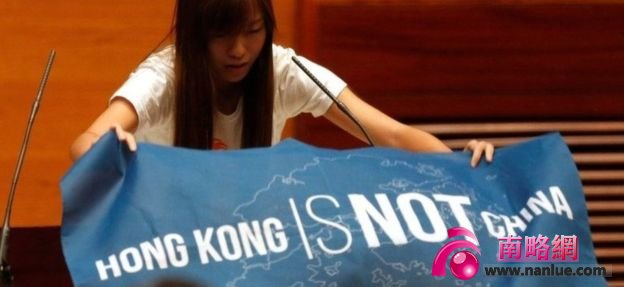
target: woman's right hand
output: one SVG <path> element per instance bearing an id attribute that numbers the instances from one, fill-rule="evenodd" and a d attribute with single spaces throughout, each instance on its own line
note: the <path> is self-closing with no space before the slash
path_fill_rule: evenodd
<path id="1" fill-rule="evenodd" d="M 123 142 L 125 141 L 127 144 L 130 151 L 135 152 L 137 149 L 137 145 L 136 140 L 133 134 L 123 129 L 119 124 L 116 124 L 111 127 L 111 129 L 114 129 L 118 139 Z"/>
<path id="2" fill-rule="evenodd" d="M 117 136 L 120 141 L 125 141 L 131 151 L 136 151 L 137 147 L 136 141 L 133 133 L 136 129 L 138 124 L 138 117 L 131 103 L 123 98 L 117 97 L 111 101 L 109 106 L 92 124 L 92 125 L 75 140 L 70 149 L 70 153 L 72 160 L 76 160 L 84 154 L 100 139 L 102 135 L 111 130 L 114 130 Z"/>
<path id="3" fill-rule="evenodd" d="M 104 134 L 99 134 L 93 131 L 87 130 L 78 137 L 73 144 L 70 151 L 72 160 L 76 160 L 86 153 L 101 137 Z M 114 124 L 110 129 L 114 131 L 117 137 L 120 141 L 125 142 L 128 146 L 129 150 L 133 152 L 137 150 L 137 144 L 135 138 L 133 134 L 125 130 L 118 124 Z"/>

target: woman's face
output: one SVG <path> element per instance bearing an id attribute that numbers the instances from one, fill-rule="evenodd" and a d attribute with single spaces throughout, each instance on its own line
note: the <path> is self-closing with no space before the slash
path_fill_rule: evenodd
<path id="1" fill-rule="evenodd" d="M 262 15 L 258 7 L 254 7 L 250 13 L 251 17 L 239 33 L 223 35 L 217 35 L 210 40 L 209 48 L 211 57 L 211 68 L 216 81 L 220 85 L 225 85 L 237 83 L 244 79 L 250 70 L 253 64 L 259 55 L 264 45 L 266 37 L 266 30 Z"/>

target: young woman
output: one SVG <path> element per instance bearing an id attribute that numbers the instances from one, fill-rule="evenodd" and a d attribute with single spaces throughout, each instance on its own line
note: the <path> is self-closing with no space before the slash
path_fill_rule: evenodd
<path id="1" fill-rule="evenodd" d="M 303 112 L 325 117 L 338 126 L 361 140 L 366 139 L 357 127 L 295 64 L 290 58 L 296 54 L 292 50 L 273 44 L 275 21 L 271 0 L 178 0 L 171 37 L 174 44 L 166 45 L 148 57 L 113 96 L 108 107 L 85 132 L 76 139 L 70 151 L 74 160 L 81 156 L 105 133 L 113 126 L 120 140 L 126 141 L 131 150 L 136 150 L 136 139 L 148 142 L 200 149 L 230 149 L 269 146 L 278 142 L 286 120 Z M 379 146 L 394 147 L 416 152 L 449 152 L 449 148 L 429 133 L 401 124 L 358 98 L 340 78 L 324 68 L 301 57 L 302 62 L 347 106 L 368 131 L 373 141 Z M 489 143 L 473 140 L 465 148 L 474 152 L 471 163 L 474 167 L 485 153 L 486 161 L 491 161 L 495 149 Z"/>

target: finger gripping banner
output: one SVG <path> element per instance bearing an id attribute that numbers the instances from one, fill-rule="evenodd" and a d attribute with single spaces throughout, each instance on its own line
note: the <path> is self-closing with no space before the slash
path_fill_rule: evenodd
<path id="1" fill-rule="evenodd" d="M 481 162 L 478 168 L 470 168 L 470 154 L 460 152 L 444 154 L 418 154 L 383 148 L 343 150 L 319 149 L 290 139 L 273 147 L 232 151 L 202 151 L 143 144 L 133 154 L 109 132 L 62 179 L 63 204 L 62 243 L 67 264 L 75 286 L 146 286 L 177 277 L 195 282 L 200 286 L 560 286 L 607 286 L 603 276 L 558 275 L 558 267 L 597 266 L 589 231 L 587 211 L 581 183 L 569 150 L 558 134 L 547 135 L 516 145 L 497 150 L 493 164 Z M 547 276 L 491 273 L 493 267 L 523 268 L 527 266 L 554 273 Z"/>

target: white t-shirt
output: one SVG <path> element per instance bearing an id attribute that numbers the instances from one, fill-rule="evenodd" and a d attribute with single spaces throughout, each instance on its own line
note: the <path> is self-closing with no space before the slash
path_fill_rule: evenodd
<path id="1" fill-rule="evenodd" d="M 174 46 L 169 46 L 151 55 L 131 74 L 129 78 L 113 95 L 111 100 L 117 97 L 122 97 L 126 99 L 132 104 L 138 115 L 138 128 L 135 134 L 138 141 L 169 145 L 173 145 L 174 139 L 174 57 Z M 332 104 L 331 100 L 310 78 L 292 61 L 291 57 L 296 55 L 294 51 L 274 44 L 273 51 L 275 88 L 274 93 L 273 128 L 272 144 L 279 142 L 286 120 L 303 112 L 311 113 L 315 117 L 323 115 Z M 242 129 L 242 99 L 233 114 L 225 115 L 217 112 L 214 122 L 214 144 L 215 148 L 239 149 Z M 297 58 L 337 97 L 346 87 L 346 83 L 330 71 L 302 57 Z"/>

